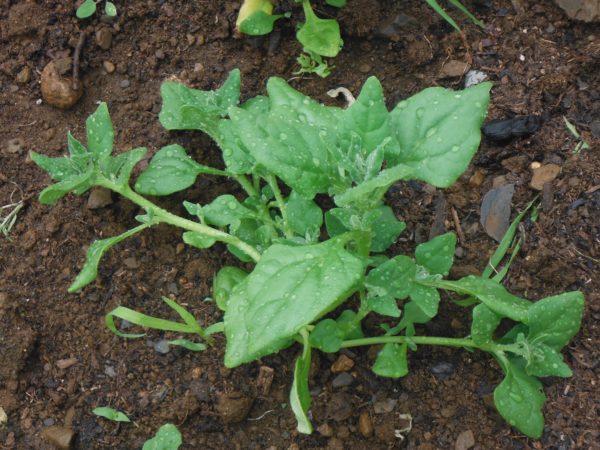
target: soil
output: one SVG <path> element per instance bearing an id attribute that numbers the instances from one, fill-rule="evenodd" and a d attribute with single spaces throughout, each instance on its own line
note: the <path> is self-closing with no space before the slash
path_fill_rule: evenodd
<path id="1" fill-rule="evenodd" d="M 551 1 L 466 0 L 464 4 L 487 24 L 483 30 L 461 19 L 465 41 L 420 1 L 351 0 L 340 12 L 320 4 L 317 11 L 340 18 L 345 45 L 329 78 L 294 76 L 299 45 L 293 37 L 295 20 L 278 23 L 277 32 L 267 38 L 236 39 L 232 30 L 238 2 L 154 0 L 118 2 L 119 14 L 114 22 L 97 15 L 85 22 L 75 19 L 73 2 L 1 0 L 0 15 L 0 203 L 25 202 L 9 239 L 0 241 L 0 405 L 8 415 L 8 423 L 0 429 L 0 448 L 51 449 L 41 434 L 48 426 L 64 425 L 75 432 L 72 449 L 138 449 L 165 422 L 175 423 L 183 434 L 184 449 L 452 449 L 600 449 L 599 417 L 600 277 L 600 25 L 572 21 Z M 523 224 L 526 241 L 504 284 L 514 293 L 534 299 L 578 288 L 586 294 L 586 306 L 582 330 L 563 353 L 574 377 L 544 379 L 546 428 L 540 440 L 527 439 L 503 421 L 492 406 L 491 392 L 502 376 L 496 364 L 485 354 L 425 347 L 410 355 L 410 374 L 399 381 L 375 377 L 370 370 L 375 349 L 361 349 L 344 354 L 354 362 L 347 386 L 333 387 L 335 356 L 319 355 L 312 374 L 314 435 L 297 434 L 287 401 L 296 347 L 233 370 L 223 368 L 223 342 L 200 354 L 174 348 L 164 355 L 152 348 L 162 335 L 150 332 L 146 339 L 128 341 L 115 337 L 104 327 L 103 314 L 120 304 L 155 315 L 171 316 L 160 296 L 173 296 L 206 324 L 219 321 L 219 314 L 207 298 L 215 269 L 233 261 L 220 245 L 203 252 L 182 245 L 179 231 L 162 225 L 120 244 L 103 258 L 97 281 L 75 296 L 66 291 L 82 264 L 86 248 L 94 239 L 118 234 L 132 225 L 138 208 L 115 196 L 102 208 L 88 209 L 88 195 L 67 197 L 52 208 L 39 204 L 36 196 L 50 181 L 27 157 L 30 149 L 53 156 L 64 154 L 67 130 L 83 138 L 84 121 L 100 101 L 107 101 L 116 127 L 116 151 L 147 145 L 152 152 L 169 143 L 181 143 L 199 161 L 221 165 L 216 146 L 198 132 L 167 133 L 158 122 L 160 82 L 173 77 L 199 89 L 217 88 L 231 68 L 241 68 L 244 97 L 262 94 L 267 77 L 277 75 L 290 80 L 294 87 L 324 102 L 337 103 L 325 95 L 333 87 L 343 86 L 356 93 L 369 74 L 381 79 L 390 106 L 430 85 L 462 88 L 463 77 L 439 78 L 447 61 L 467 62 L 487 74 L 494 85 L 489 119 L 535 114 L 544 118 L 541 128 L 532 135 L 501 144 L 484 141 L 468 171 L 453 188 L 438 192 L 419 183 L 398 184 L 387 198 L 409 227 L 393 250 L 411 253 L 433 228 L 454 230 L 453 209 L 457 214 L 464 234 L 452 276 L 481 272 L 496 244 L 478 224 L 481 198 L 494 184 L 514 183 L 513 216 L 538 193 L 530 187 L 532 162 L 560 165 L 560 174 L 543 188 L 543 207 L 538 221 Z M 85 94 L 71 110 L 56 109 L 41 100 L 40 74 L 48 62 L 71 56 L 82 31 L 88 33 L 79 64 Z M 203 178 L 187 193 L 159 201 L 167 208 L 182 213 L 181 200 L 205 202 L 237 187 L 212 178 Z M 439 317 L 423 331 L 434 335 L 468 335 L 467 312 L 446 302 Z M 134 423 L 118 425 L 91 414 L 96 406 L 111 406 L 127 413 Z M 573 153 L 577 141 L 564 126 L 563 115 L 574 124 L 591 148 Z M 385 24 L 402 14 L 406 15 L 392 31 Z M 406 413 L 413 417 L 411 431 L 396 432 L 406 426 Z M 292 9 L 292 1 L 282 1 L 279 8 Z"/>

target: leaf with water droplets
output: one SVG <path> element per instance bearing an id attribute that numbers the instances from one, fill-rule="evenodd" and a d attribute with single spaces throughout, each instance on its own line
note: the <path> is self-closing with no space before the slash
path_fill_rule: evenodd
<path id="1" fill-rule="evenodd" d="M 296 37 L 303 46 L 306 52 L 310 52 L 327 57 L 336 57 L 342 46 L 339 23 L 334 19 L 323 19 L 316 16 L 309 2 L 304 0 L 302 3 L 305 17 L 305 21 L 297 30 Z"/>
<path id="2" fill-rule="evenodd" d="M 484 304 L 479 304 L 473 308 L 473 314 L 471 329 L 471 336 L 476 345 L 483 345 L 491 342 L 494 332 L 502 320 L 502 317 L 490 309 Z"/>
<path id="3" fill-rule="evenodd" d="M 542 435 L 544 424 L 542 409 L 545 399 L 541 383 L 537 378 L 527 375 L 522 367 L 523 363 L 521 360 L 503 358 L 499 360 L 505 373 L 505 379 L 494 389 L 494 402 L 499 412 L 507 422 L 528 436 L 537 439 Z"/>
<path id="4" fill-rule="evenodd" d="M 227 307 L 224 319 L 227 342 L 225 361 L 226 367 L 234 367 L 277 351 L 289 345 L 296 334 L 305 326 L 313 322 L 335 308 L 350 296 L 358 287 L 366 262 L 347 251 L 344 247 L 350 236 L 345 235 L 315 245 L 295 246 L 276 244 L 267 249 L 250 275 L 233 289 Z"/>
<path id="5" fill-rule="evenodd" d="M 203 206 L 202 211 L 205 219 L 207 223 L 221 227 L 233 224 L 237 224 L 241 219 L 248 218 L 256 218 L 256 214 L 252 211 L 241 204 L 234 196 L 227 194 L 216 197 L 210 204 Z"/>
<path id="6" fill-rule="evenodd" d="M 383 252 L 388 249 L 391 245 L 395 243 L 401 233 L 405 230 L 406 226 L 405 222 L 399 221 L 396 217 L 392 209 L 388 206 L 382 206 L 368 212 L 365 216 L 365 225 L 371 225 L 372 232 L 371 251 L 376 252 Z"/>
<path id="7" fill-rule="evenodd" d="M 426 268 L 430 274 L 439 274 L 447 276 L 449 271 L 452 266 L 456 243 L 456 235 L 450 232 L 436 237 L 425 243 L 418 245 L 415 251 L 415 256 L 416 262 Z"/>
<path id="8" fill-rule="evenodd" d="M 369 292 L 369 296 L 390 296 L 397 299 L 405 299 L 411 291 L 411 286 L 416 274 L 416 265 L 412 259 L 403 255 L 399 255 L 387 261 L 370 271 L 366 277 L 365 284 Z"/>
<path id="9" fill-rule="evenodd" d="M 304 237 L 307 233 L 314 234 L 319 231 L 323 223 L 323 213 L 320 207 L 312 200 L 306 199 L 295 191 L 292 191 L 288 199 L 286 204 L 288 223 L 293 232 Z"/>
<path id="10" fill-rule="evenodd" d="M 209 248 L 216 243 L 217 240 L 213 237 L 204 235 L 199 233 L 190 231 L 185 231 L 182 236 L 184 243 L 199 249 L 205 249 Z"/>
<path id="11" fill-rule="evenodd" d="M 223 266 L 217 273 L 213 279 L 213 296 L 218 307 L 224 312 L 227 308 L 227 304 L 234 288 L 244 280 L 248 275 L 248 273 L 236 267 L 230 266 Z"/>
<path id="12" fill-rule="evenodd" d="M 401 314 L 401 312 L 394 297 L 387 295 L 382 296 L 377 296 L 368 298 L 368 303 L 369 309 L 381 315 L 398 318 Z"/>
<path id="13" fill-rule="evenodd" d="M 114 131 L 111 119 L 108 110 L 107 104 L 103 102 L 98 107 L 95 112 L 86 119 L 87 147 L 96 162 L 101 161 L 109 156 L 112 151 L 114 140 Z"/>
<path id="14" fill-rule="evenodd" d="M 404 376 L 408 373 L 407 352 L 408 348 L 406 344 L 387 343 L 379 353 L 372 369 L 374 373 L 380 376 L 392 378 L 399 378 Z"/>
<path id="15" fill-rule="evenodd" d="M 572 371 L 565 363 L 561 354 L 553 348 L 543 343 L 536 343 L 530 346 L 531 351 L 531 355 L 525 369 L 527 374 L 538 377 L 546 377 L 551 376 L 568 377 L 572 376 Z"/>
<path id="16" fill-rule="evenodd" d="M 447 187 L 454 183 L 467 167 L 480 142 L 481 135 L 480 128 L 486 113 L 491 83 L 485 82 L 461 91 L 453 91 L 437 87 L 426 89 L 410 98 L 399 103 L 390 114 L 390 122 L 401 149 L 398 156 L 388 161 L 388 166 L 402 164 L 412 168 L 414 177 L 438 187 Z"/>
<path id="17" fill-rule="evenodd" d="M 141 147 L 120 154 L 113 157 L 112 156 L 101 162 L 99 164 L 104 176 L 121 186 L 128 184 L 134 166 L 143 159 L 147 152 L 146 148 Z"/>
<path id="18" fill-rule="evenodd" d="M 333 353 L 338 351 L 341 347 L 344 337 L 344 331 L 341 329 L 336 321 L 332 319 L 324 319 L 316 324 L 314 329 L 310 332 L 309 339 L 310 345 L 326 353 Z"/>
<path id="19" fill-rule="evenodd" d="M 182 436 L 174 424 L 166 424 L 161 426 L 154 437 L 144 443 L 142 450 L 176 450 L 182 445 Z"/>

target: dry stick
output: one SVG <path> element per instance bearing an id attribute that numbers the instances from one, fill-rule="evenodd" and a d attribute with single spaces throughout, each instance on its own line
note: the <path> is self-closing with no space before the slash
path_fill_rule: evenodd
<path id="1" fill-rule="evenodd" d="M 451 212 L 456 232 L 458 236 L 459 242 L 464 245 L 466 241 L 465 238 L 456 209 L 453 207 L 451 207 Z"/>
<path id="2" fill-rule="evenodd" d="M 79 77 L 79 65 L 80 57 L 83 46 L 85 42 L 86 35 L 85 31 L 82 31 L 79 38 L 73 54 L 73 66 L 72 83 L 72 87 L 74 90 L 78 90 L 80 86 L 79 87 L 80 82 Z"/>

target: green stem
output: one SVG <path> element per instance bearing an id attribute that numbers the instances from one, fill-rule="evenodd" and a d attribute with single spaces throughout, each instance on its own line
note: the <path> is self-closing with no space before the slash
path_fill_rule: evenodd
<path id="1" fill-rule="evenodd" d="M 238 175 L 233 178 L 239 183 L 249 196 L 256 196 L 258 195 L 257 191 L 250 181 L 249 181 L 245 175 Z"/>
<path id="2" fill-rule="evenodd" d="M 225 232 L 194 221 L 189 220 L 173 214 L 151 202 L 131 189 L 128 185 L 122 186 L 117 185 L 107 179 L 100 179 L 97 184 L 118 193 L 148 211 L 152 211 L 155 219 L 160 222 L 172 225 L 207 236 L 214 238 L 217 240 L 234 246 L 248 255 L 257 262 L 260 260 L 261 255 L 255 248 L 236 237 Z"/>
<path id="3" fill-rule="evenodd" d="M 282 216 L 283 222 L 284 233 L 287 238 L 292 238 L 294 235 L 292 230 L 290 229 L 289 224 L 287 212 L 287 207 L 280 190 L 277 181 L 277 179 L 271 174 L 266 177 L 266 180 L 273 191 L 277 204 Z"/>
<path id="4" fill-rule="evenodd" d="M 392 343 L 403 344 L 409 342 L 419 345 L 436 345 L 454 347 L 462 347 L 478 349 L 489 352 L 500 352 L 504 350 L 503 346 L 493 344 L 477 345 L 473 340 L 466 338 L 455 338 L 424 336 L 415 336 L 411 337 L 401 336 L 380 336 L 376 337 L 364 338 L 344 341 L 340 347 L 345 348 Z"/>

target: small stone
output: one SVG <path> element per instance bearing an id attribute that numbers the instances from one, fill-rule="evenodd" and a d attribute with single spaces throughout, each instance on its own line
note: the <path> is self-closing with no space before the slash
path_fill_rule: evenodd
<path id="1" fill-rule="evenodd" d="M 88 198 L 86 206 L 89 210 L 99 209 L 112 204 L 112 198 L 111 191 L 105 188 L 100 187 L 96 187 L 91 190 Z"/>
<path id="2" fill-rule="evenodd" d="M 1 406 L 0 409 L 0 428 L 4 426 L 8 423 L 8 417 L 5 411 Z"/>
<path id="3" fill-rule="evenodd" d="M 112 33 L 110 29 L 104 27 L 98 30 L 95 35 L 96 39 L 96 43 L 101 49 L 106 50 L 110 49 L 112 42 L 113 37 Z"/>
<path id="4" fill-rule="evenodd" d="M 342 354 L 338 358 L 331 367 L 331 372 L 335 373 L 346 372 L 351 369 L 354 365 L 354 361 L 347 356 Z"/>
<path id="5" fill-rule="evenodd" d="M 75 433 L 71 428 L 59 426 L 53 426 L 46 428 L 42 431 L 42 435 L 46 440 L 57 448 L 61 450 L 68 450 Z"/>
<path id="6" fill-rule="evenodd" d="M 368 438 L 372 436 L 374 432 L 373 424 L 369 414 L 364 412 L 359 415 L 358 427 L 359 431 L 363 437 Z"/>
<path id="7" fill-rule="evenodd" d="M 104 373 L 106 375 L 112 378 L 116 377 L 116 372 L 113 366 L 105 366 Z"/>
<path id="8" fill-rule="evenodd" d="M 484 81 L 488 78 L 487 74 L 483 72 L 475 70 L 469 70 L 465 76 L 465 80 L 464 84 L 465 88 L 478 84 Z"/>
<path id="9" fill-rule="evenodd" d="M 60 369 L 66 369 L 72 366 L 78 362 L 79 361 L 75 358 L 69 358 L 65 359 L 62 359 L 55 362 L 56 366 Z"/>
<path id="10" fill-rule="evenodd" d="M 389 398 L 387 399 L 375 402 L 373 406 L 375 415 L 376 414 L 384 414 L 389 413 L 393 411 L 398 401 L 399 400 Z"/>
<path id="11" fill-rule="evenodd" d="M 442 79 L 447 78 L 452 78 L 459 77 L 465 74 L 470 68 L 470 64 L 466 62 L 455 60 L 448 60 L 443 66 L 438 77 Z"/>
<path id="12" fill-rule="evenodd" d="M 156 352 L 163 354 L 167 354 L 170 350 L 170 346 L 168 341 L 164 339 L 161 339 L 153 343 L 153 347 Z"/>
<path id="13" fill-rule="evenodd" d="M 24 140 L 21 138 L 14 138 L 9 140 L 8 140 L 6 144 L 6 152 L 10 154 L 20 154 L 23 152 Z"/>
<path id="14" fill-rule="evenodd" d="M 44 100 L 51 105 L 63 109 L 67 109 L 73 106 L 79 100 L 83 93 L 83 83 L 74 83 L 72 77 L 62 76 L 56 61 L 52 61 L 47 64 L 43 70 L 40 78 L 41 82 L 41 90 Z"/>
<path id="15" fill-rule="evenodd" d="M 469 181 L 469 185 L 473 187 L 478 187 L 482 185 L 484 180 L 485 180 L 486 172 L 484 169 L 477 169 L 474 174 L 470 177 Z"/>
<path id="16" fill-rule="evenodd" d="M 370 72 L 371 70 L 371 66 L 367 64 L 362 64 L 359 66 L 359 70 L 360 72 L 365 74 Z"/>
<path id="17" fill-rule="evenodd" d="M 271 388 L 274 376 L 274 369 L 270 367 L 266 366 L 261 366 L 259 369 L 259 373 L 256 381 L 257 389 L 263 396 L 267 396 Z"/>
<path id="18" fill-rule="evenodd" d="M 549 183 L 553 181 L 560 173 L 561 167 L 556 164 L 547 164 L 537 168 L 533 170 L 533 174 L 532 179 L 530 183 L 530 187 L 536 190 L 541 191 L 545 183 Z"/>
<path id="19" fill-rule="evenodd" d="M 221 418 L 224 424 L 228 424 L 237 423 L 243 421 L 247 416 L 253 403 L 252 399 L 238 392 L 230 392 L 230 393 L 219 394 L 215 409 Z"/>
<path id="20" fill-rule="evenodd" d="M 330 438 L 327 444 L 327 449 L 330 450 L 344 450 L 345 448 L 343 440 L 337 437 L 333 437 L 331 438 Z"/>
<path id="21" fill-rule="evenodd" d="M 455 368 L 453 364 L 448 362 L 441 361 L 433 365 L 430 370 L 435 376 L 441 379 L 445 379 L 454 373 Z"/>
<path id="22" fill-rule="evenodd" d="M 110 61 L 104 61 L 103 63 L 103 67 L 105 71 L 109 74 L 113 73 L 116 69 L 115 65 Z"/>
<path id="23" fill-rule="evenodd" d="M 134 257 L 128 257 L 123 260 L 123 263 L 127 268 L 132 269 L 136 269 L 140 267 L 140 264 L 138 260 Z"/>
<path id="24" fill-rule="evenodd" d="M 159 60 L 161 60 L 165 58 L 165 54 L 163 50 L 161 49 L 159 49 L 155 51 L 155 57 Z"/>
<path id="25" fill-rule="evenodd" d="M 186 36 L 187 41 L 190 46 L 194 44 L 196 40 L 195 36 L 193 34 L 189 34 L 189 32 Z"/>
<path id="26" fill-rule="evenodd" d="M 197 44 L 200 45 L 204 45 L 206 41 L 206 40 L 205 36 L 201 35 L 199 35 L 196 41 Z"/>
<path id="27" fill-rule="evenodd" d="M 120 87 L 124 89 L 126 89 L 130 87 L 130 81 L 128 79 L 124 79 L 120 81 Z"/>
<path id="28" fill-rule="evenodd" d="M 332 384 L 333 388 L 339 388 L 351 385 L 354 380 L 352 376 L 348 373 L 347 372 L 343 372 L 339 374 L 333 379 Z"/>
<path id="29" fill-rule="evenodd" d="M 475 441 L 473 432 L 471 430 L 467 430 L 460 433 L 455 443 L 455 450 L 468 450 L 475 445 Z"/>
<path id="30" fill-rule="evenodd" d="M 590 130 L 593 136 L 597 138 L 600 138 L 600 120 L 594 120 L 590 125 Z"/>
<path id="31" fill-rule="evenodd" d="M 334 433 L 333 427 L 326 422 L 321 425 L 317 428 L 317 431 L 324 437 L 332 437 Z"/>
<path id="32" fill-rule="evenodd" d="M 43 420 L 43 425 L 47 427 L 53 426 L 55 423 L 54 419 L 50 418 L 48 418 Z"/>
<path id="33" fill-rule="evenodd" d="M 31 70 L 30 68 L 26 66 L 19 72 L 15 78 L 15 81 L 19 84 L 25 84 L 30 82 L 31 80 Z"/>
<path id="34" fill-rule="evenodd" d="M 445 418 L 449 418 L 454 416 L 456 412 L 456 410 L 455 408 L 451 406 L 449 406 L 442 408 L 440 411 L 441 415 Z"/>

